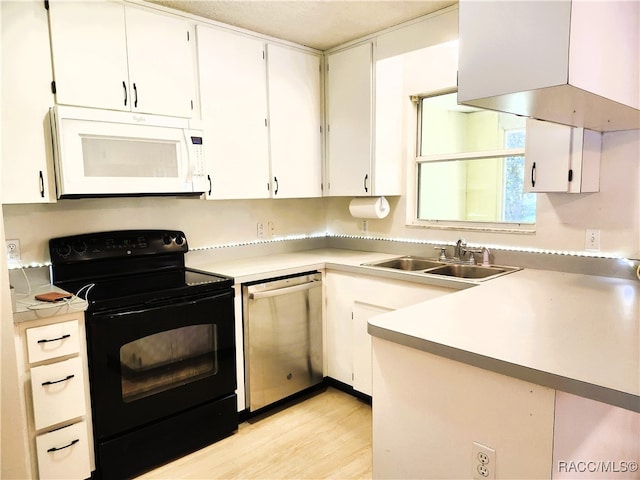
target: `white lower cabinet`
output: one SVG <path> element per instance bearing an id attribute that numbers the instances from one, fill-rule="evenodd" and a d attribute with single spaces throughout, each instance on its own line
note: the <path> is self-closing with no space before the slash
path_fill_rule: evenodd
<path id="1" fill-rule="evenodd" d="M 326 301 L 326 340 L 327 376 L 352 387 L 357 391 L 371 395 L 371 337 L 367 331 L 367 322 L 373 316 L 428 300 L 455 291 L 447 288 L 409 282 L 328 270 L 325 277 Z"/>
<path id="2" fill-rule="evenodd" d="M 87 434 L 88 428 L 86 422 L 82 421 L 63 428 L 37 436 L 36 441 L 39 475 L 43 479 L 64 479 L 75 478 L 84 479 L 91 477 L 91 468 L 89 460 L 89 439 Z"/>
<path id="3" fill-rule="evenodd" d="M 21 396 L 24 407 L 24 427 L 27 432 L 29 446 L 27 463 L 31 466 L 31 477 L 45 479 L 85 479 L 91 477 L 91 472 L 95 469 L 87 362 L 84 317 L 80 312 L 15 323 L 16 357 L 19 383 L 23 392 Z"/>

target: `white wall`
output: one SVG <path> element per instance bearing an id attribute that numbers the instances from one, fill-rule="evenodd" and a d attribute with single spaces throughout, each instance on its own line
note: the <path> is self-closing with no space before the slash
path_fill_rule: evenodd
<path id="1" fill-rule="evenodd" d="M 325 233 L 324 203 L 322 199 L 208 201 L 196 199 L 182 199 L 158 197 L 142 198 L 128 198 L 63 200 L 55 204 L 43 205 L 3 205 L 6 238 L 20 239 L 22 264 L 41 263 L 49 260 L 48 240 L 54 237 L 107 230 L 159 228 L 184 230 L 191 249 L 229 243 L 247 242 L 257 240 L 257 222 L 265 224 L 265 236 L 269 220 L 275 224 L 274 237 L 295 235 Z"/>

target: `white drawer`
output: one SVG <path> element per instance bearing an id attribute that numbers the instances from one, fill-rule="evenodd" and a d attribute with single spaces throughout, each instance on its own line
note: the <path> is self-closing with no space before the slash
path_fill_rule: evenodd
<path id="1" fill-rule="evenodd" d="M 30 328 L 26 330 L 29 363 L 34 363 L 66 355 L 74 354 L 79 352 L 79 329 L 77 320 L 70 321 L 47 325 L 39 327 Z"/>
<path id="2" fill-rule="evenodd" d="M 86 423 L 83 421 L 36 437 L 37 455 L 40 479 L 86 479 L 91 476 L 87 427 Z"/>
<path id="3" fill-rule="evenodd" d="M 84 415 L 86 413 L 84 387 L 84 378 L 81 359 L 76 357 L 52 364 L 35 367 L 31 369 L 31 378 L 35 425 L 36 430 Z"/>

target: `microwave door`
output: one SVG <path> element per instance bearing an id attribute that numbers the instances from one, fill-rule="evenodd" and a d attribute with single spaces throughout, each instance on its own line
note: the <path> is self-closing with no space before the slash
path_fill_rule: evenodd
<path id="1" fill-rule="evenodd" d="M 56 162 L 59 198 L 87 196 L 164 194 L 191 193 L 194 187 L 188 180 L 188 152 L 183 128 L 96 121 L 72 118 L 62 118 L 57 121 L 57 157 Z"/>

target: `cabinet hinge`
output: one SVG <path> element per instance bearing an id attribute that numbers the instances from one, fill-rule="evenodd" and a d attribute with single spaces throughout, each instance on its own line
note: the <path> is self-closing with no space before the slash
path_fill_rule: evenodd
<path id="1" fill-rule="evenodd" d="M 569 169 L 568 174 L 568 180 L 570 183 L 573 179 L 573 170 L 571 169 Z"/>
<path id="2" fill-rule="evenodd" d="M 56 86 L 56 82 L 55 81 L 51 81 L 51 90 L 53 94 L 56 94 L 57 92 Z"/>
<path id="3" fill-rule="evenodd" d="M 47 10 L 49 10 L 49 0 L 44 0 L 44 8 Z"/>

